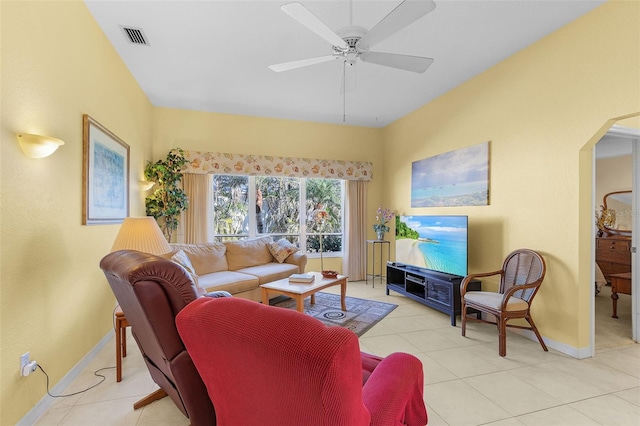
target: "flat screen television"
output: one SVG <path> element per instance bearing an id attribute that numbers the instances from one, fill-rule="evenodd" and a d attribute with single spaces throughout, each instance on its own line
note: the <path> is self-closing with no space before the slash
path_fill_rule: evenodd
<path id="1" fill-rule="evenodd" d="M 458 276 L 466 276 L 468 264 L 468 217 L 451 215 L 417 215 L 413 216 L 396 216 L 396 264 L 412 266 Z"/>

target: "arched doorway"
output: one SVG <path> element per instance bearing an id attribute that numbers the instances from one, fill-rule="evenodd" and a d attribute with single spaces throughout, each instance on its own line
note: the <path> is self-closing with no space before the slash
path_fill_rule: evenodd
<path id="1" fill-rule="evenodd" d="M 594 205 L 598 215 L 603 215 L 603 209 L 605 205 L 608 212 L 613 212 L 612 230 L 597 231 L 595 254 L 595 290 L 593 319 L 594 323 L 594 348 L 596 352 L 633 343 L 633 291 L 629 295 L 627 278 L 631 270 L 631 254 L 629 250 L 633 230 L 632 193 L 613 193 L 634 189 L 633 166 L 634 161 L 633 152 L 640 138 L 640 129 L 613 125 L 594 147 L 594 186 L 595 194 Z M 615 292 L 615 312 L 613 297 L 613 284 L 617 285 L 623 283 L 625 287 Z"/>
<path id="2" fill-rule="evenodd" d="M 620 127 L 629 129 L 629 135 L 635 138 L 632 154 L 633 158 L 633 183 L 635 187 L 640 180 L 640 142 L 640 111 L 631 114 L 611 119 L 606 122 L 587 143 L 581 153 L 581 177 L 582 185 L 589 185 L 589 191 L 581 191 L 585 196 L 588 192 L 590 196 L 584 198 L 581 207 L 580 219 L 581 235 L 589 241 L 587 246 L 591 248 L 588 253 L 580 251 L 581 264 L 591 269 L 589 285 L 591 296 L 589 315 L 589 326 L 590 356 L 596 356 L 595 345 L 595 246 L 596 228 L 594 218 L 594 206 L 601 205 L 601 200 L 596 199 L 595 192 L 595 144 L 614 126 L 614 130 L 620 131 Z M 640 271 L 640 266 L 637 260 L 638 232 L 633 232 L 632 245 L 632 340 L 639 341 L 638 331 L 640 298 L 637 282 Z M 640 229 L 640 220 L 638 216 L 639 208 L 637 191 L 633 192 L 633 229 Z"/>

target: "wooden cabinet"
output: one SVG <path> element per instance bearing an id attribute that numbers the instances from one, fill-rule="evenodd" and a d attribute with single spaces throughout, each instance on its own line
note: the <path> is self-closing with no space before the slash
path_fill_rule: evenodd
<path id="1" fill-rule="evenodd" d="M 596 260 L 607 281 L 611 282 L 610 275 L 615 274 L 631 272 L 631 239 L 627 237 L 615 236 L 613 237 L 600 237 L 596 238 Z"/>
<path id="2" fill-rule="evenodd" d="M 464 277 L 441 273 L 407 265 L 401 265 L 389 262 L 387 266 L 387 281 L 386 294 L 389 295 L 389 290 L 399 293 L 430 307 L 450 315 L 451 325 L 456 326 L 456 315 L 460 315 L 461 311 L 460 285 Z M 480 280 L 473 280 L 467 289 L 477 291 L 481 290 L 481 284 Z"/>

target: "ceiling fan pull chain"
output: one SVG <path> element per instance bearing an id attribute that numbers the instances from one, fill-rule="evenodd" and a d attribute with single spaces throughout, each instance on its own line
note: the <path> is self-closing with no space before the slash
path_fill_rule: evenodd
<path id="1" fill-rule="evenodd" d="M 343 123 L 346 123 L 346 91 L 347 93 L 346 86 L 346 58 L 343 62 L 343 81 L 345 86 L 343 92 Z"/>

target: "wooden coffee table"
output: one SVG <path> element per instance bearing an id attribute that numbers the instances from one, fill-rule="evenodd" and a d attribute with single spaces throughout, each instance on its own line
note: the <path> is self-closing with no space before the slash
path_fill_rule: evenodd
<path id="1" fill-rule="evenodd" d="M 346 295 L 347 276 L 339 275 L 335 278 L 324 278 L 320 272 L 307 272 L 315 275 L 314 281 L 310 283 L 290 282 L 288 278 L 260 285 L 262 289 L 262 304 L 269 305 L 269 295 L 273 293 L 285 295 L 293 298 L 296 302 L 296 308 L 298 312 L 304 313 L 304 299 L 311 295 L 311 305 L 315 304 L 315 293 L 330 286 L 341 285 L 341 310 L 346 311 L 345 299 Z"/>

